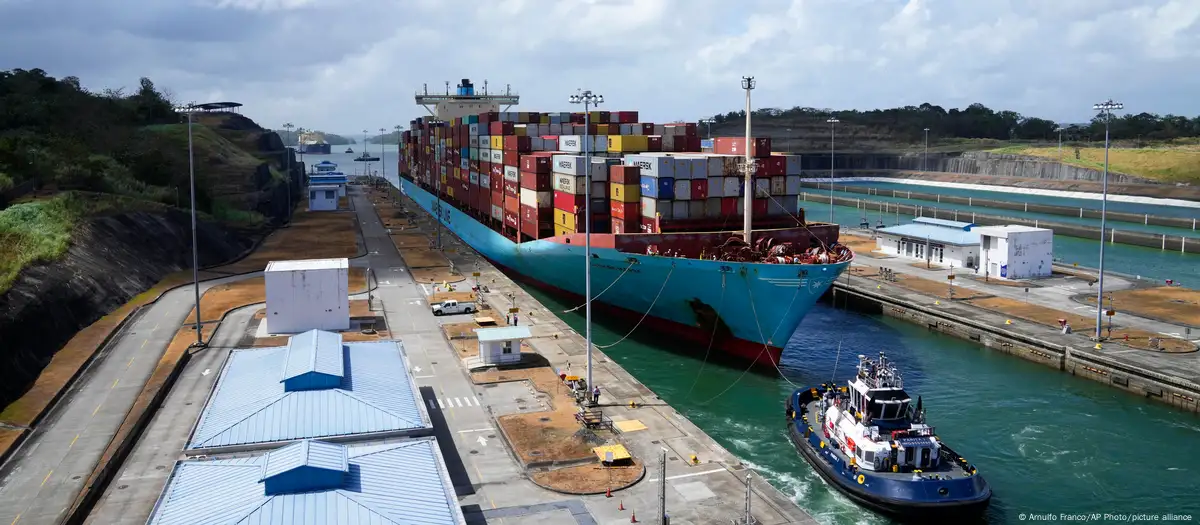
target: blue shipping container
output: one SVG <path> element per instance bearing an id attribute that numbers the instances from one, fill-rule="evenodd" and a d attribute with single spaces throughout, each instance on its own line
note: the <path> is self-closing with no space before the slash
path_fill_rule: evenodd
<path id="1" fill-rule="evenodd" d="M 642 196 L 650 197 L 656 199 L 664 199 L 669 200 L 674 198 L 674 178 L 658 178 L 646 176 L 641 176 L 641 192 Z"/>

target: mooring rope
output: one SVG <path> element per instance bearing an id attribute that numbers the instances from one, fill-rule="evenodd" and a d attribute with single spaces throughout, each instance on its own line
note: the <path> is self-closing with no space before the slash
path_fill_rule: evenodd
<path id="1" fill-rule="evenodd" d="M 632 267 L 635 263 L 635 260 L 630 260 L 628 265 L 620 275 L 602 291 L 598 294 L 592 297 L 590 301 L 593 301 L 601 296 L 619 281 Z M 586 306 L 588 304 L 586 300 L 584 303 L 572 308 L 563 311 L 563 313 L 570 313 L 578 310 Z"/>
<path id="2" fill-rule="evenodd" d="M 673 263 L 670 270 L 652 303 L 647 311 L 643 315 L 636 325 L 624 336 L 615 342 L 607 345 L 594 345 L 600 349 L 605 349 L 616 345 L 623 341 L 635 332 L 637 329 L 648 316 L 654 307 L 664 290 L 672 275 L 676 265 Z"/>

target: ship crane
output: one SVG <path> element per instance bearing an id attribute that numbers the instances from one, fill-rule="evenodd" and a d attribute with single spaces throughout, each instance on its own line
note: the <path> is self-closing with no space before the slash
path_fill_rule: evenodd
<path id="1" fill-rule="evenodd" d="M 510 85 L 506 85 L 503 93 L 497 94 L 488 93 L 486 80 L 484 83 L 482 93 L 476 93 L 474 86 L 469 79 L 463 78 L 453 94 L 449 87 L 449 81 L 446 82 L 446 90 L 444 94 L 430 93 L 427 84 L 423 85 L 423 89 L 415 94 L 416 104 L 425 107 L 433 118 L 443 121 L 447 121 L 463 116 L 495 111 L 506 111 L 519 103 L 519 95 L 513 91 Z"/>

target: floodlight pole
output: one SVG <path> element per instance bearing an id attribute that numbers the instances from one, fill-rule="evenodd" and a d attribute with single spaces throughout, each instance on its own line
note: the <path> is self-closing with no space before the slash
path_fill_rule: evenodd
<path id="1" fill-rule="evenodd" d="M 835 130 L 835 124 L 841 122 L 835 117 L 830 117 L 827 121 L 830 125 L 831 137 L 830 152 L 831 150 L 830 181 L 830 224 L 835 224 L 834 211 L 834 180 Z"/>
<path id="2" fill-rule="evenodd" d="M 589 90 L 580 89 L 577 94 L 569 96 L 569 103 L 584 105 L 585 122 L 583 139 L 584 153 L 585 189 L 585 306 L 586 327 L 585 335 L 587 371 L 586 384 L 589 389 L 593 389 L 592 321 L 591 268 L 592 264 L 591 247 L 592 220 L 591 209 L 591 184 L 592 180 L 590 118 L 590 108 L 601 104 L 605 101 L 602 95 L 596 94 Z"/>
<path id="3" fill-rule="evenodd" d="M 1109 166 L 1109 151 L 1110 143 L 1109 126 L 1112 116 L 1112 110 L 1123 109 L 1123 104 L 1110 99 L 1102 103 L 1094 104 L 1094 110 L 1099 111 L 1105 122 L 1105 157 L 1102 184 L 1102 198 L 1098 279 L 1097 303 L 1095 337 L 1096 341 L 1101 341 L 1102 320 L 1104 312 L 1103 302 L 1104 284 L 1104 261 L 1107 189 Z"/>
<path id="4" fill-rule="evenodd" d="M 193 147 L 192 118 L 196 105 L 192 104 L 186 107 L 188 122 L 187 128 L 188 132 L 189 187 L 190 185 L 192 250 L 193 266 L 193 280 L 195 308 L 195 323 L 196 341 L 193 346 L 201 347 L 205 345 L 202 335 L 200 295 L 198 280 L 198 258 L 196 198 Z"/>

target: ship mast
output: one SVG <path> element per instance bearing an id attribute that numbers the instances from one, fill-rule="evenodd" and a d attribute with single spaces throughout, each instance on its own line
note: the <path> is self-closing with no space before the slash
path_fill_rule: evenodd
<path id="1" fill-rule="evenodd" d="M 742 86 L 745 91 L 746 106 L 745 111 L 745 136 L 743 169 L 744 173 L 744 207 L 743 240 L 749 245 L 752 241 L 752 205 L 754 196 L 752 176 L 755 170 L 754 163 L 751 153 L 751 92 L 755 87 L 756 83 L 754 77 L 743 77 Z"/>

